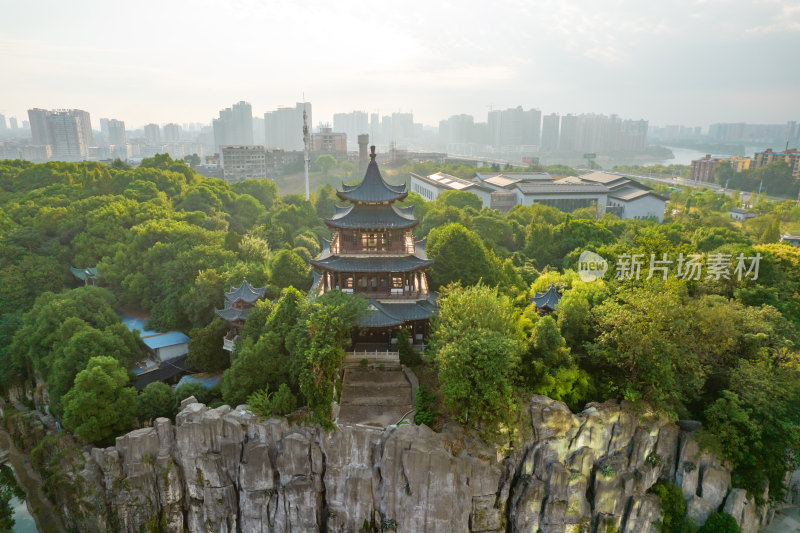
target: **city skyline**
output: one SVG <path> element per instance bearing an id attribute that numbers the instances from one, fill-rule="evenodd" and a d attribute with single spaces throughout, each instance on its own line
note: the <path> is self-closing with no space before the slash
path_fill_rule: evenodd
<path id="1" fill-rule="evenodd" d="M 411 2 L 399 11 L 388 6 L 346 2 L 335 6 L 289 3 L 143 2 L 135 6 L 94 1 L 37 4 L 17 3 L 5 7 L 0 29 L 0 72 L 15 83 L 5 87 L 0 113 L 21 119 L 30 107 L 90 109 L 95 121 L 102 117 L 118 118 L 134 129 L 146 123 L 209 123 L 222 106 L 242 100 L 252 103 L 253 116 L 306 99 L 314 102 L 318 122 L 331 122 L 334 113 L 362 110 L 372 113 L 414 112 L 415 121 L 434 126 L 450 116 L 465 113 L 483 122 L 489 109 L 536 108 L 545 114 L 596 113 L 646 120 L 655 125 L 678 124 L 705 126 L 717 122 L 780 123 L 800 117 L 800 77 L 785 65 L 800 44 L 800 6 L 781 0 L 755 2 L 677 1 L 665 12 L 632 0 L 599 4 L 586 1 L 552 2 L 459 3 L 458 7 Z"/>

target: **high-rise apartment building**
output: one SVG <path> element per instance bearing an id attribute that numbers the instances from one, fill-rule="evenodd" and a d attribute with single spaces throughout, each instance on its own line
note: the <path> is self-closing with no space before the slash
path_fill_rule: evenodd
<path id="1" fill-rule="evenodd" d="M 180 141 L 181 133 L 181 127 L 177 124 L 173 123 L 169 123 L 164 126 L 164 141 L 169 143 L 174 142 Z"/>
<path id="2" fill-rule="evenodd" d="M 114 145 L 118 146 L 127 144 L 126 130 L 124 121 L 114 119 L 101 119 L 101 125 L 104 120 L 106 121 L 106 137 L 109 145 Z"/>
<path id="3" fill-rule="evenodd" d="M 37 108 L 28 110 L 28 115 L 31 127 L 32 141 L 32 145 L 53 145 L 47 123 L 47 117 L 52 113 L 48 110 Z"/>
<path id="4" fill-rule="evenodd" d="M 89 154 L 89 147 L 92 143 L 91 128 L 89 113 L 81 110 L 54 110 L 46 115 L 46 128 L 49 134 L 49 139 L 52 146 L 52 156 L 54 160 L 69 161 L 79 161 L 87 159 Z"/>
<path id="5" fill-rule="evenodd" d="M 579 126 L 579 117 L 569 114 L 561 117 L 559 139 L 559 151 L 573 151 L 578 150 Z"/>
<path id="6" fill-rule="evenodd" d="M 541 149 L 544 150 L 549 151 L 558 149 L 560 129 L 560 118 L 558 114 L 554 113 L 543 117 L 541 140 Z"/>
<path id="7" fill-rule="evenodd" d="M 229 108 L 225 108 L 219 112 L 219 118 L 213 120 L 214 142 L 217 149 L 225 145 L 253 145 L 252 112 L 251 104 L 241 101 Z"/>
<path id="8" fill-rule="evenodd" d="M 561 116 L 558 150 L 564 152 L 611 153 L 619 152 L 632 153 L 639 153 L 645 150 L 647 146 L 648 122 L 644 120 L 623 120 L 614 114 L 610 116 L 589 114 L 575 115 L 569 115 Z"/>
<path id="9" fill-rule="evenodd" d="M 9 120 L 9 129 L 13 130 L 17 130 L 18 129 L 18 125 L 17 118 L 15 117 L 10 117 Z"/>
<path id="10" fill-rule="evenodd" d="M 151 123 L 144 126 L 145 142 L 147 146 L 156 146 L 161 144 L 160 128 L 158 124 Z"/>
<path id="11" fill-rule="evenodd" d="M 333 115 L 333 131 L 345 133 L 351 144 L 354 150 L 356 146 L 355 142 L 358 136 L 369 132 L 369 128 L 368 113 L 361 111 L 355 111 L 348 113 L 337 113 Z"/>
<path id="12" fill-rule="evenodd" d="M 6 120 L 5 116 L 2 114 L 0 114 L 0 131 L 4 131 L 7 129 Z"/>
<path id="13" fill-rule="evenodd" d="M 504 110 L 489 111 L 488 122 L 491 144 L 497 149 L 523 149 L 523 147 L 538 147 L 540 143 L 541 119 L 541 112 L 537 109 L 531 109 L 525 112 L 522 107 L 517 107 Z"/>
<path id="14" fill-rule="evenodd" d="M 266 147 L 271 148 L 282 148 L 287 151 L 296 151 L 304 149 L 303 136 L 303 111 L 306 110 L 308 124 L 313 124 L 312 117 L 312 103 L 296 103 L 295 107 L 283 107 L 264 114 Z"/>
<path id="15" fill-rule="evenodd" d="M 256 145 L 225 145 L 221 147 L 221 155 L 224 179 L 231 182 L 254 178 L 259 179 L 266 178 L 267 174 L 266 167 L 266 154 L 264 146 Z"/>
<path id="16" fill-rule="evenodd" d="M 439 122 L 439 131 L 440 139 L 445 143 L 449 145 L 454 144 L 459 144 L 476 142 L 474 117 L 470 115 L 463 114 L 452 116 L 445 120 Z"/>

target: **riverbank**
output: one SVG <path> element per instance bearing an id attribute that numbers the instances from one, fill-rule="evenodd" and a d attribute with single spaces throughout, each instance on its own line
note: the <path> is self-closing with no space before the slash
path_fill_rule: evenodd
<path id="1" fill-rule="evenodd" d="M 38 474 L 33 468 L 28 457 L 20 452 L 14 445 L 9 433 L 3 429 L 0 429 L 0 453 L 6 455 L 6 460 L 12 467 L 16 476 L 17 482 L 26 494 L 26 503 L 28 510 L 33 517 L 40 533 L 59 533 L 66 530 L 59 519 L 56 510 L 51 503 L 41 491 L 42 480 Z"/>

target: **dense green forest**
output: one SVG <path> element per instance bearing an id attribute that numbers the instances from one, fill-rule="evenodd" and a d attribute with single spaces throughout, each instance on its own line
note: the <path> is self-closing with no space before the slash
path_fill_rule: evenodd
<path id="1" fill-rule="evenodd" d="M 496 442 L 512 443 L 519 410 L 533 393 L 546 394 L 578 410 L 587 402 L 615 398 L 631 400 L 644 411 L 703 421 L 702 443 L 727 457 L 735 467 L 735 483 L 759 495 L 768 480 L 772 498 L 780 498 L 782 477 L 800 450 L 800 385 L 797 329 L 800 325 L 800 250 L 778 242 L 781 231 L 800 225 L 800 209 L 791 202 L 776 204 L 762 200 L 755 208 L 762 216 L 738 224 L 725 213 L 738 200 L 708 191 L 664 190 L 671 197 L 664 223 L 621 219 L 584 209 L 568 214 L 543 206 L 516 206 L 506 215 L 483 207 L 472 193 L 450 192 L 429 203 L 412 193 L 406 203 L 416 205 L 416 238 L 428 237 L 427 254 L 436 261 L 429 274 L 430 287 L 441 294 L 426 356 L 420 361 L 401 346 L 401 354 L 426 384 L 420 409 L 434 427 L 454 417 Z M 6 390 L 21 384 L 47 389 L 50 409 L 84 440 L 103 443 L 129 428 L 175 412 L 176 401 L 191 394 L 206 402 L 249 403 L 261 414 L 287 414 L 304 405 L 308 416 L 328 425 L 339 366 L 353 325 L 366 302 L 334 292 L 316 300 L 306 298 L 312 279 L 305 262 L 320 252 L 320 238 L 330 235 L 322 220 L 333 213 L 337 200 L 330 185 L 317 190 L 309 203 L 299 195 L 279 196 L 275 184 L 265 179 L 230 183 L 197 175 L 183 163 L 158 155 L 134 169 L 122 164 L 0 162 L 0 382 Z M 197 371 L 225 372 L 220 385 L 209 391 L 191 385 L 175 391 L 157 382 L 136 394 L 124 369 L 142 356 L 141 341 L 117 320 L 118 309 L 148 312 L 153 329 L 185 331 L 191 338 L 189 362 Z M 222 305 L 223 291 L 244 279 L 267 288 L 267 297 L 252 311 L 231 361 L 220 345 L 228 326 L 212 313 Z M 702 254 L 703 275 L 694 280 L 660 275 L 646 276 L 651 254 L 660 259 Z M 735 259 L 760 257 L 758 275 L 705 276 L 713 256 Z M 588 249 L 607 259 L 610 270 L 603 280 L 582 282 L 577 272 L 578 256 Z M 553 315 L 539 316 L 528 298 L 554 284 L 563 296 Z M 644 257 L 641 278 L 616 279 L 622 255 Z M 86 287 L 71 276 L 69 267 L 98 267 L 100 287 Z"/>

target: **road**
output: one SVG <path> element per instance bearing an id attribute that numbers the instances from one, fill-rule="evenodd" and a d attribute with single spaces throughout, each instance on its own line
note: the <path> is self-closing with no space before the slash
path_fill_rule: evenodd
<path id="1" fill-rule="evenodd" d="M 730 196 L 732 191 L 714 183 L 700 182 L 680 177 L 659 176 L 617 172 L 605 170 L 601 172 L 632 178 L 642 179 L 660 182 L 671 185 L 679 185 L 686 186 L 698 189 L 709 189 L 719 193 L 723 193 Z M 767 200 L 778 202 L 788 200 L 786 198 L 770 196 L 766 196 Z M 749 197 L 750 193 L 746 191 L 741 191 L 742 199 L 747 199 L 749 202 Z M 580 171 L 589 169 L 578 168 L 579 172 Z"/>

